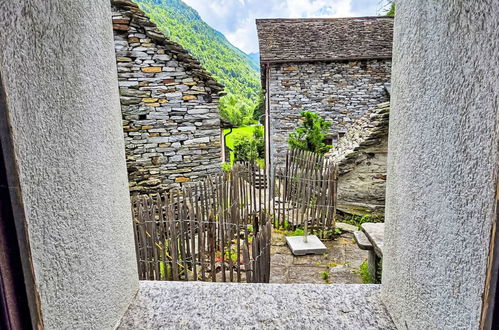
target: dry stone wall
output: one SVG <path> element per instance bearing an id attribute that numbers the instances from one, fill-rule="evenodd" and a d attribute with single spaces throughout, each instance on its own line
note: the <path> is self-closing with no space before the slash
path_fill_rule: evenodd
<path id="1" fill-rule="evenodd" d="M 182 183 L 194 181 L 221 170 L 221 134 L 218 107 L 219 93 L 223 88 L 179 45 L 167 39 L 135 4 L 127 0 L 112 0 L 115 45 L 128 171 L 131 191 L 145 192 L 178 186 Z"/>
<path id="2" fill-rule="evenodd" d="M 339 166 L 338 188 L 338 209 L 344 212 L 362 215 L 368 213 L 384 213 L 388 144 L 389 103 L 386 101 L 353 123 L 346 133 L 331 150 L 330 156 Z"/>
<path id="3" fill-rule="evenodd" d="M 268 94 L 270 101 L 270 153 L 273 164 L 282 164 L 286 153 L 288 134 L 298 126 L 302 110 L 314 112 L 332 122 L 331 133 L 345 132 L 355 121 L 368 112 L 372 110 L 380 103 L 388 101 L 388 96 L 384 85 L 390 81 L 391 60 L 362 60 L 360 61 L 297 63 L 275 64 L 271 65 L 268 79 L 270 84 Z"/>

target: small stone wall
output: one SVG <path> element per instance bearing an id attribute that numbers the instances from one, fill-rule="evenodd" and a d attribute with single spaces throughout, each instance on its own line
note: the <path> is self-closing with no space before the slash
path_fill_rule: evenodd
<path id="1" fill-rule="evenodd" d="M 179 45 L 167 39 L 135 4 L 127 0 L 113 0 L 112 4 L 116 57 L 123 118 L 123 123 L 130 187 L 131 191 L 144 192 L 175 187 L 184 182 L 196 181 L 212 173 L 220 171 L 221 157 L 221 134 L 218 107 L 219 93 L 223 88 Z"/>
<path id="2" fill-rule="evenodd" d="M 331 133 L 345 132 L 355 120 L 376 107 L 380 103 L 385 102 L 389 99 L 384 85 L 390 81 L 391 60 L 363 60 L 361 61 L 272 64 L 268 76 L 270 87 L 268 93 L 270 100 L 270 153 L 273 164 L 280 164 L 284 159 L 287 146 L 288 134 L 298 126 L 302 110 L 314 112 L 332 122 Z"/>
<path id="3" fill-rule="evenodd" d="M 384 213 L 388 146 L 389 102 L 387 102 L 379 105 L 354 123 L 331 151 L 331 158 L 339 165 L 338 190 L 338 209 L 344 212 L 362 215 L 368 213 Z"/>

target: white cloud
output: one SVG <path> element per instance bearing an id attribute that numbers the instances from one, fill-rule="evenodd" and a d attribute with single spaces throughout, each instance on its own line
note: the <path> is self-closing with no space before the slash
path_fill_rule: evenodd
<path id="1" fill-rule="evenodd" d="M 209 25 L 223 33 L 232 44 L 244 51 L 249 53 L 258 51 L 258 41 L 256 33 L 255 18 L 270 18 L 274 17 L 283 18 L 333 17 L 341 17 L 371 15 L 377 14 L 372 12 L 372 5 L 365 5 L 366 1 L 372 2 L 376 0 L 183 0 L 189 5 L 198 11 L 201 16 Z M 352 2 L 362 9 L 354 11 Z"/>

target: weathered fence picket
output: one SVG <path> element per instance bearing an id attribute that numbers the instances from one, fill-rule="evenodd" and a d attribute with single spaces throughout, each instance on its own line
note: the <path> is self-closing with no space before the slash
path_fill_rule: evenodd
<path id="1" fill-rule="evenodd" d="M 175 190 L 148 195 L 132 195 L 132 211 L 140 280 L 190 280 L 234 282 L 268 282 L 270 275 L 270 252 L 272 227 L 307 227 L 312 232 L 323 235 L 333 228 L 335 215 L 337 167 L 320 156 L 306 151 L 289 150 L 284 167 L 272 169 L 271 181 L 255 163 L 236 164 L 231 171 L 217 174 L 200 182 Z"/>

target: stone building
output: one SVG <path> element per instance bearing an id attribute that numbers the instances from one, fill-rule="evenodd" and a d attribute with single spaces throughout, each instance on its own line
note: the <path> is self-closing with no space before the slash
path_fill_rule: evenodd
<path id="1" fill-rule="evenodd" d="M 338 187 L 338 209 L 346 213 L 362 215 L 368 213 L 383 213 L 385 202 L 385 190 L 387 174 L 388 136 L 390 103 L 386 102 L 380 104 L 351 125 L 344 136 L 340 138 L 331 151 L 331 157 L 339 166 Z"/>
<path id="2" fill-rule="evenodd" d="M 145 192 L 177 186 L 184 182 L 193 181 L 220 170 L 222 157 L 221 152 L 221 135 L 218 103 L 223 87 L 219 84 L 201 67 L 199 62 L 178 44 L 170 40 L 162 33 L 156 27 L 134 3 L 128 0 L 111 0 L 116 56 L 128 171 L 131 191 Z"/>
<path id="3" fill-rule="evenodd" d="M 257 19 L 262 79 L 262 85 L 266 91 L 266 120 L 267 158 L 270 163 L 281 163 L 287 147 L 288 134 L 297 127 L 302 110 L 314 112 L 332 122 L 331 135 L 333 140 L 345 133 L 346 129 L 356 120 L 379 104 L 388 100 L 388 96 L 384 86 L 390 79 L 392 43 L 393 19 L 388 17 L 361 17 L 357 18 L 313 19 Z"/>
<path id="4" fill-rule="evenodd" d="M 499 322 L 498 268 L 499 262 L 498 202 L 497 195 L 499 164 L 499 110 L 498 105 L 499 47 L 497 40 L 499 4 L 488 1 L 460 2 L 405 0 L 397 10 L 394 44 L 393 90 L 391 98 L 387 196 L 382 285 L 326 285 L 248 284 L 152 281 L 138 281 L 122 132 L 109 1 L 22 0 L 0 2 L 0 146 L 0 329 L 158 329 L 180 324 L 187 328 L 297 328 L 306 324 L 318 328 L 367 329 L 493 329 Z"/>

